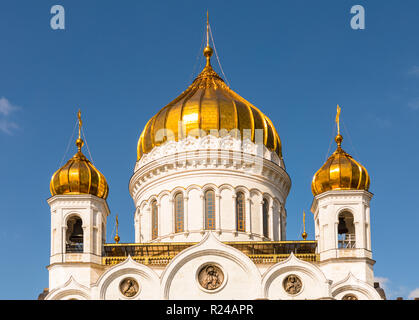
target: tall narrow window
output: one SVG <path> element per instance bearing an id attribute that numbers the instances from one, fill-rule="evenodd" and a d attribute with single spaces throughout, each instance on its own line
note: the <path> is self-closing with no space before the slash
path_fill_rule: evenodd
<path id="1" fill-rule="evenodd" d="M 213 190 L 209 190 L 205 192 L 205 229 L 208 230 L 214 230 L 215 228 L 215 193 Z"/>
<path id="2" fill-rule="evenodd" d="M 158 213 L 157 202 L 155 199 L 151 204 L 151 214 L 152 224 L 151 222 L 152 228 L 152 239 L 156 239 L 158 236 Z"/>
<path id="3" fill-rule="evenodd" d="M 245 230 L 245 198 L 243 193 L 242 192 L 238 192 L 236 198 L 236 230 L 244 232 Z"/>
<path id="4" fill-rule="evenodd" d="M 177 193 L 175 196 L 174 202 L 175 210 L 175 233 L 182 232 L 184 231 L 184 199 L 182 193 Z"/>
<path id="5" fill-rule="evenodd" d="M 263 235 L 266 237 L 268 237 L 268 217 L 269 203 L 267 199 L 265 197 L 263 200 Z"/>

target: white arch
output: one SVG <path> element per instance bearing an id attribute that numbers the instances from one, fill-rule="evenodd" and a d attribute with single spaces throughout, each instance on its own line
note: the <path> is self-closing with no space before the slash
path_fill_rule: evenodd
<path id="1" fill-rule="evenodd" d="M 275 279 L 284 274 L 289 273 L 300 272 L 307 275 L 311 279 L 319 284 L 319 288 L 316 289 L 319 293 L 319 298 L 330 297 L 330 287 L 331 281 L 327 279 L 323 272 L 314 264 L 298 259 L 292 252 L 289 257 L 285 260 L 277 263 L 271 267 L 263 274 L 262 279 L 262 289 L 263 297 L 268 298 L 269 291 L 270 287 Z"/>
<path id="2" fill-rule="evenodd" d="M 191 190 L 196 190 L 201 191 L 202 187 L 198 185 L 194 184 L 189 185 L 186 189 L 186 194 L 188 197 Z"/>
<path id="3" fill-rule="evenodd" d="M 179 193 L 181 193 L 184 198 L 186 195 L 186 191 L 184 187 L 177 186 L 179 187 L 174 188 L 170 193 L 169 195 L 171 200 L 174 200 L 174 197 Z"/>
<path id="4" fill-rule="evenodd" d="M 351 214 L 354 220 L 355 220 L 355 213 L 353 207 L 349 206 L 342 206 L 344 207 L 340 207 L 339 210 L 336 211 L 335 216 L 335 223 L 339 223 L 339 215 L 344 212 L 347 212 Z"/>
<path id="5" fill-rule="evenodd" d="M 77 211 L 73 211 L 66 213 L 64 216 L 64 223 L 66 227 L 68 223 L 68 222 L 72 217 L 76 217 L 80 219 L 82 222 L 82 226 L 86 226 L 86 224 L 83 219 L 83 214 Z"/>
<path id="6" fill-rule="evenodd" d="M 331 289 L 332 293 L 332 297 L 335 298 L 342 295 L 343 296 L 348 293 L 358 292 L 365 296 L 371 300 L 382 300 L 382 298 L 374 287 L 364 281 L 357 279 L 350 271 L 347 276 L 343 280 L 339 281 L 332 285 Z"/>
<path id="7" fill-rule="evenodd" d="M 172 280 L 176 274 L 182 267 L 186 263 L 195 258 L 208 255 L 214 255 L 228 259 L 234 262 L 248 274 L 248 280 L 256 285 L 256 292 L 252 292 L 249 294 L 255 298 L 260 297 L 260 282 L 261 276 L 259 270 L 249 258 L 239 250 L 222 243 L 214 236 L 212 232 L 207 232 L 205 236 L 201 242 L 180 252 L 167 266 L 161 276 L 161 291 L 160 295 L 162 299 L 168 299 Z"/>
<path id="8" fill-rule="evenodd" d="M 222 191 L 226 189 L 231 191 L 234 192 L 234 187 L 232 185 L 228 184 L 223 184 L 219 186 L 218 189 L 221 194 L 221 190 Z"/>
<path id="9" fill-rule="evenodd" d="M 208 183 L 204 185 L 201 189 L 201 195 L 204 196 L 206 191 L 209 191 L 207 190 L 212 189 L 215 193 L 216 195 L 219 194 L 219 189 L 216 184 L 210 183 Z"/>
<path id="10" fill-rule="evenodd" d="M 130 257 L 132 256 L 128 256 L 126 260 L 112 267 L 104 273 L 100 277 L 92 288 L 96 288 L 98 295 L 98 299 L 104 299 L 108 287 L 113 280 L 122 275 L 127 276 L 136 274 L 139 275 L 155 284 L 153 287 L 158 288 L 160 282 L 159 277 L 156 272 L 147 266 L 137 262 Z M 155 299 L 158 299 L 158 289 L 154 291 Z"/>
<path id="11" fill-rule="evenodd" d="M 240 186 L 236 186 L 234 189 L 235 194 L 239 193 L 237 192 L 242 192 L 244 193 L 246 198 L 249 198 L 250 196 L 250 192 L 248 188 L 242 185 L 238 185 Z"/>
<path id="12" fill-rule="evenodd" d="M 67 298 L 72 298 L 76 299 L 89 300 L 91 299 L 90 294 L 90 290 L 86 287 L 77 282 L 71 275 L 69 280 L 61 286 L 58 287 L 51 291 L 45 298 L 45 300 L 61 300 Z"/>
<path id="13" fill-rule="evenodd" d="M 164 190 L 162 191 L 156 196 L 158 204 L 162 203 L 161 202 L 161 199 L 165 196 L 167 195 L 169 198 L 169 199 L 173 198 L 171 196 L 171 192 L 167 190 Z"/>

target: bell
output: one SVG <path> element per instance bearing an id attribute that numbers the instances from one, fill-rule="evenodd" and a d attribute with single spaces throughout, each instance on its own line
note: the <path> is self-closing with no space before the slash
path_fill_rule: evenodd
<path id="1" fill-rule="evenodd" d="M 348 229 L 346 225 L 344 217 L 339 217 L 338 232 L 338 234 L 344 234 L 348 233 L 349 230 Z"/>
<path id="2" fill-rule="evenodd" d="M 72 234 L 71 234 L 69 239 L 71 242 L 78 243 L 82 243 L 83 241 L 83 237 L 82 222 L 81 220 L 77 220 L 74 225 Z"/>

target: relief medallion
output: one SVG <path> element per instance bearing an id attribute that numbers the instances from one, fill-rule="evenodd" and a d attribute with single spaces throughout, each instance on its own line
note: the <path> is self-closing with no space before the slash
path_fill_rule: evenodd
<path id="1" fill-rule="evenodd" d="M 209 290 L 213 290 L 217 289 L 223 284 L 224 280 L 224 275 L 222 271 L 218 266 L 211 264 L 210 265 L 206 265 L 202 267 L 198 274 L 198 281 L 199 283 L 204 289 Z"/>
<path id="2" fill-rule="evenodd" d="M 290 275 L 289 275 L 284 279 L 283 284 L 284 290 L 289 294 L 293 295 L 297 294 L 301 291 L 302 287 L 302 282 L 299 277 L 293 274 L 292 274 Z"/>
<path id="3" fill-rule="evenodd" d="M 119 288 L 121 293 L 126 297 L 130 298 L 135 296 L 139 291 L 139 285 L 137 281 L 135 279 L 131 278 L 124 278 L 120 283 Z"/>

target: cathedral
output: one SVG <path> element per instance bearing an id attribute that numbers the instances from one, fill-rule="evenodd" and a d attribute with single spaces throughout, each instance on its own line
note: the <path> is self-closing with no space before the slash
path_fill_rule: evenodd
<path id="1" fill-rule="evenodd" d="M 81 136 L 82 119 L 79 111 L 79 131 L 76 154 L 52 175 L 50 185 L 51 233 L 49 273 L 49 285 L 38 299 L 129 300 L 153 299 L 280 300 L 292 299 L 327 300 L 386 300 L 384 291 L 374 279 L 371 243 L 370 202 L 373 195 L 369 192 L 370 178 L 367 169 L 342 149 L 343 138 L 339 129 L 339 105 L 336 118 L 337 126 L 336 149 L 313 177 L 311 187 L 313 198 L 311 209 L 315 228 L 315 240 L 307 240 L 305 229 L 301 241 L 286 240 L 287 212 L 285 206 L 292 182 L 286 170 L 280 138 L 271 120 L 260 110 L 231 89 L 213 69 L 211 63 L 213 50 L 209 43 L 209 25 L 207 21 L 207 42 L 203 52 L 207 62 L 202 71 L 185 91 L 159 111 L 148 121 L 138 139 L 137 157 L 129 184 L 129 192 L 135 204 L 133 219 L 135 231 L 134 243 L 119 243 L 118 228 L 113 243 L 106 242 L 106 232 L 110 210 L 106 200 L 110 190 L 105 177 L 82 152 L 84 142 Z"/>

